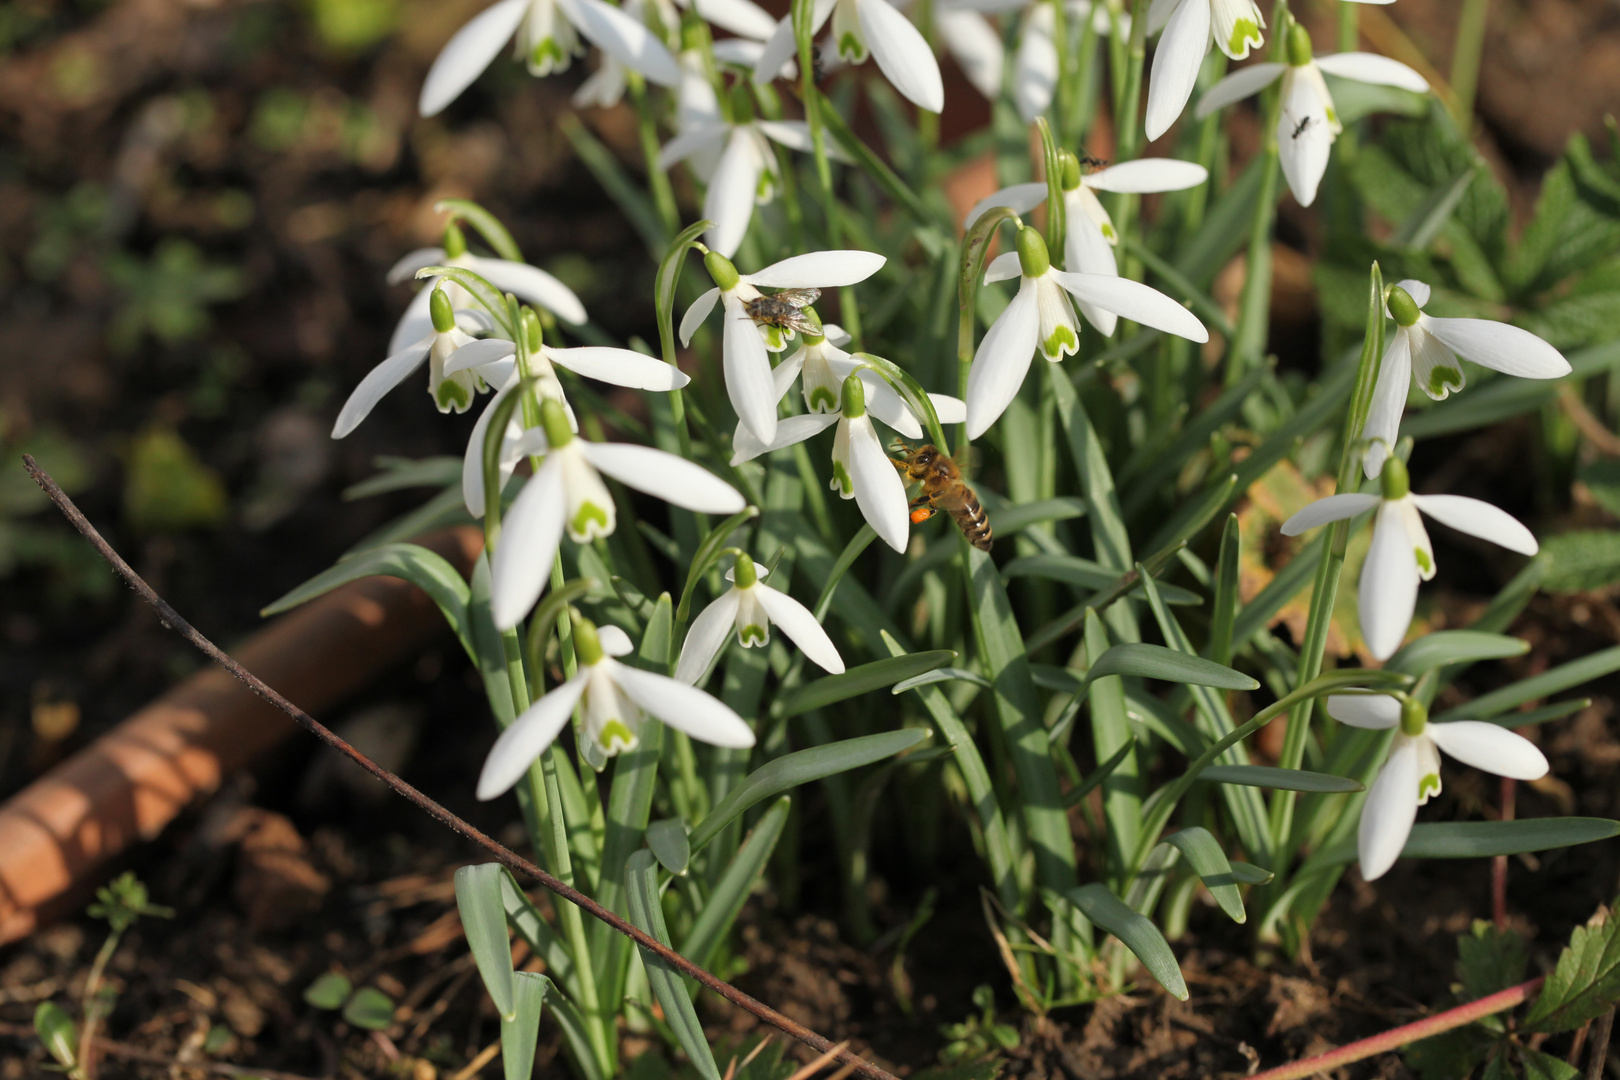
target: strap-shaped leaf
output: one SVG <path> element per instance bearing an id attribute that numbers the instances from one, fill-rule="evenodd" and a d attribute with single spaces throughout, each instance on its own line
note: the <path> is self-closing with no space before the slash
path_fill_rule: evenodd
<path id="1" fill-rule="evenodd" d="M 527 944 L 534 953 L 544 959 L 551 974 L 566 987 L 574 979 L 574 969 L 571 956 L 540 911 L 518 886 L 509 871 L 501 878 L 502 900 L 507 922 Z"/>
<path id="2" fill-rule="evenodd" d="M 1365 786 L 1354 779 L 1303 770 L 1288 769 L 1272 766 L 1242 765 L 1216 765 L 1204 769 L 1198 776 L 1199 781 L 1314 793 L 1351 793 L 1363 790 Z"/>
<path id="3" fill-rule="evenodd" d="M 1121 745 L 1115 752 L 1078 786 L 1067 792 L 1064 798 L 1064 806 L 1069 807 L 1075 806 L 1107 779 L 1119 766 L 1135 747 L 1134 739 Z M 1054 743 L 1057 741 L 1058 730 L 1056 725 L 1053 730 Z"/>
<path id="4" fill-rule="evenodd" d="M 1246 885 L 1267 884 L 1274 880 L 1275 876 L 1273 872 L 1246 862 L 1231 859 L 1230 864 L 1233 876 L 1237 883 Z"/>
<path id="5" fill-rule="evenodd" d="M 572 1063 L 582 1073 L 582 1080 L 611 1080 L 602 1072 L 596 1057 L 596 1051 L 583 1017 L 578 1008 L 562 992 L 555 984 L 547 980 L 544 990 L 544 999 L 571 1049 Z"/>
<path id="6" fill-rule="evenodd" d="M 690 838 L 691 851 L 698 852 L 728 823 L 756 804 L 799 785 L 870 764 L 918 745 L 929 737 L 930 731 L 922 728 L 906 728 L 841 741 L 788 754 L 774 760 L 749 774 L 693 829 Z"/>
<path id="7" fill-rule="evenodd" d="M 1123 643 L 1110 646 L 1088 668 L 1082 681 L 1082 688 L 1099 678 L 1111 675 L 1127 675 L 1145 677 L 1187 685 L 1198 685 L 1234 690 L 1252 690 L 1259 687 L 1258 681 L 1233 669 L 1206 659 L 1161 646 L 1141 643 Z"/>
<path id="8" fill-rule="evenodd" d="M 682 943 L 680 952 L 703 967 L 708 965 L 720 943 L 724 941 L 748 897 L 754 883 L 767 865 L 787 821 L 792 799 L 784 795 L 763 815 L 727 865 Z"/>
<path id="9" fill-rule="evenodd" d="M 1423 823 L 1415 825 L 1402 852 L 1402 858 L 1480 858 L 1542 851 L 1588 843 L 1620 836 L 1620 821 L 1590 817 L 1552 817 L 1509 821 Z M 1356 856 L 1354 840 L 1349 840 L 1312 856 L 1312 862 L 1351 862 Z"/>
<path id="10" fill-rule="evenodd" d="M 438 606 L 470 657 L 476 658 L 467 619 L 468 584 L 448 561 L 430 549 L 412 543 L 389 543 L 346 558 L 287 593 L 260 611 L 263 616 L 275 615 L 298 606 L 345 584 L 368 577 L 384 576 L 402 579 L 422 589 Z"/>
<path id="11" fill-rule="evenodd" d="M 1502 714 L 1491 718 L 1490 722 L 1509 728 L 1514 728 L 1556 720 L 1588 708 L 1592 703 L 1592 698 L 1579 698 L 1550 704 L 1536 709 Z"/>
<path id="12" fill-rule="evenodd" d="M 645 833 L 647 845 L 662 866 L 672 874 L 683 875 L 687 872 L 691 851 L 685 823 L 678 819 L 664 819 L 647 825 Z"/>
<path id="13" fill-rule="evenodd" d="M 660 956 L 642 947 L 640 951 L 650 988 L 678 1042 L 704 1080 L 720 1080 L 720 1074 L 692 1002 L 680 975 Z M 659 897 L 656 864 L 652 853 L 645 849 L 633 853 L 626 864 L 626 891 L 630 921 L 664 945 L 670 944 Z"/>
<path id="14" fill-rule="evenodd" d="M 1102 884 L 1092 883 L 1069 891 L 1067 895 L 1091 922 L 1119 938 L 1142 962 L 1151 974 L 1178 999 L 1185 1001 L 1189 996 L 1185 982 L 1170 946 L 1158 929 L 1150 920 L 1121 901 Z"/>
<path id="15" fill-rule="evenodd" d="M 932 650 L 883 659 L 854 667 L 841 674 L 825 676 L 801 687 L 781 699 L 773 714 L 776 719 L 788 718 L 883 688 L 935 669 L 955 659 L 956 653 L 949 650 Z"/>
<path id="16" fill-rule="evenodd" d="M 1165 841 L 1180 851 L 1224 912 L 1238 923 L 1246 922 L 1246 913 L 1232 866 L 1214 836 L 1206 829 L 1195 826 L 1172 833 L 1165 837 Z"/>
<path id="17" fill-rule="evenodd" d="M 441 455 L 418 459 L 384 455 L 375 459 L 374 464 L 382 471 L 343 490 L 340 496 L 346 501 L 356 500 L 398 490 L 420 487 L 443 488 L 451 484 L 459 484 L 463 465 L 460 456 Z"/>
<path id="18" fill-rule="evenodd" d="M 1410 643 L 1396 653 L 1385 666 L 1391 669 L 1417 675 L 1448 664 L 1466 663 L 1524 655 L 1529 649 L 1529 642 L 1515 637 L 1469 630 L 1444 630 L 1428 634 Z"/>
<path id="19" fill-rule="evenodd" d="M 992 685 L 988 679 L 978 673 L 957 667 L 942 667 L 896 683 L 890 690 L 891 695 L 899 695 L 909 690 L 939 682 L 954 681 L 965 681 L 987 688 Z"/>
<path id="20" fill-rule="evenodd" d="M 538 1033 L 548 979 L 544 975 L 528 972 L 515 972 L 514 977 L 514 1011 L 510 1018 L 502 1016 L 500 1029 L 503 1072 L 505 1080 L 529 1080 L 533 1072 Z"/>
<path id="21" fill-rule="evenodd" d="M 1434 719 L 1441 721 L 1461 719 L 1488 719 L 1530 701 L 1566 690 L 1620 669 L 1620 645 L 1597 652 L 1481 696 Z"/>
<path id="22" fill-rule="evenodd" d="M 504 1022 L 515 1016 L 515 997 L 511 951 L 502 892 L 502 879 L 506 870 L 497 862 L 460 867 L 454 874 L 454 883 L 458 909 L 465 935 L 485 986 Z"/>
<path id="23" fill-rule="evenodd" d="M 991 510 L 994 516 L 993 523 L 997 535 L 1009 535 L 1036 524 L 1080 518 L 1088 511 L 1084 500 L 1071 495 L 1017 504 L 1004 504 Z M 980 493 L 981 501 L 987 493 Z"/>
<path id="24" fill-rule="evenodd" d="M 1004 579 L 1029 577 L 1060 582 L 1094 590 L 1106 588 L 1118 580 L 1120 573 L 1094 561 L 1080 557 L 1054 554 L 1039 554 L 1012 559 L 1001 569 Z M 1203 601 L 1197 593 L 1181 587 L 1161 584 L 1159 590 L 1167 603 L 1179 605 L 1196 605 Z M 1133 593 L 1140 593 L 1141 587 L 1139 583 L 1132 589 Z"/>
<path id="25" fill-rule="evenodd" d="M 460 198 L 445 198 L 434 203 L 435 212 L 448 214 L 473 226 L 500 258 L 516 262 L 524 262 L 521 251 L 505 225 L 489 211 L 474 201 Z"/>

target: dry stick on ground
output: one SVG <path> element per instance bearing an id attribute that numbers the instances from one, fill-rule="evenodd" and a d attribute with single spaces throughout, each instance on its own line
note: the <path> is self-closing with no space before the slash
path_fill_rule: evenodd
<path id="1" fill-rule="evenodd" d="M 1526 1001 L 1540 989 L 1545 977 L 1540 977 L 1416 1022 L 1349 1044 L 1327 1053 L 1255 1074 L 1249 1080 L 1298 1080 L 1334 1070 L 1343 1066 L 1453 1029 L 1516 1006 Z"/>
<path id="2" fill-rule="evenodd" d="M 27 454 L 22 456 L 27 471 L 63 514 L 128 584 L 156 610 L 161 620 L 256 693 L 324 742 L 338 750 L 443 825 L 476 843 L 507 868 L 533 879 L 559 897 L 568 900 L 682 972 L 749 1013 L 820 1052 L 832 1051 L 835 1044 L 727 983 L 593 900 L 510 850 L 364 755 L 253 675 L 196 630 L 164 600 L 115 551 L 46 472 Z M 888 1072 L 846 1049 L 838 1050 L 836 1058 L 872 1080 L 899 1080 Z"/>
<path id="3" fill-rule="evenodd" d="M 222 1076 L 264 1080 L 313 1080 L 306 1076 L 249 1066 L 240 1066 L 205 1060 L 182 1061 L 173 1055 L 156 1052 L 98 1036 L 93 1038 L 93 1045 L 99 1052 L 130 1061 L 169 1066 L 189 1071 L 200 1070 Z M 29 1025 L 0 1022 L 0 1034 L 20 1040 L 32 1040 L 35 1036 L 35 1029 Z"/>

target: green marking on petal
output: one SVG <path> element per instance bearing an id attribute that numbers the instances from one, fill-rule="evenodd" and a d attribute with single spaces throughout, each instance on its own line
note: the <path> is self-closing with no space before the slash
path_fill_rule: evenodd
<path id="1" fill-rule="evenodd" d="M 833 478 L 830 483 L 831 489 L 837 491 L 845 498 L 853 497 L 853 484 L 852 477 L 841 462 L 834 460 L 833 465 Z"/>
<path id="2" fill-rule="evenodd" d="M 773 351 L 778 351 L 784 347 L 785 341 L 783 329 L 773 325 L 764 327 L 766 340 L 769 348 Z"/>
<path id="3" fill-rule="evenodd" d="M 1061 351 L 1065 345 L 1070 352 L 1076 351 L 1078 344 L 1077 336 L 1069 326 L 1059 326 L 1049 338 L 1042 345 L 1043 354 L 1050 360 L 1060 360 L 1062 355 Z"/>
<path id="4" fill-rule="evenodd" d="M 605 754 L 611 755 L 634 748 L 637 741 L 635 736 L 622 721 L 614 719 L 608 721 L 599 731 L 596 741 Z"/>
<path id="5" fill-rule="evenodd" d="M 1427 552 L 1420 548 L 1414 548 L 1415 557 L 1422 573 L 1426 575 L 1432 574 L 1434 569 L 1431 558 Z"/>
<path id="6" fill-rule="evenodd" d="M 740 643 L 745 647 L 752 647 L 756 645 L 765 645 L 768 641 L 768 633 L 767 628 L 752 624 L 739 629 L 738 635 Z"/>
<path id="7" fill-rule="evenodd" d="M 444 414 L 451 411 L 464 412 L 471 406 L 471 392 L 457 380 L 450 378 L 441 381 L 434 391 L 434 396 L 438 410 Z"/>
<path id="8" fill-rule="evenodd" d="M 570 525 L 570 532 L 577 537 L 588 535 L 592 521 L 597 523 L 605 533 L 609 519 L 606 511 L 592 502 L 586 501 L 581 504 Z"/>
<path id="9" fill-rule="evenodd" d="M 1442 788 L 1440 778 L 1437 773 L 1430 773 L 1419 779 L 1419 798 L 1420 802 L 1424 801 L 1432 795 L 1439 794 Z"/>
<path id="10" fill-rule="evenodd" d="M 569 58 L 565 51 L 554 37 L 548 37 L 535 44 L 531 52 L 530 62 L 535 67 L 544 69 L 553 63 L 566 66 Z"/>
<path id="11" fill-rule="evenodd" d="M 1103 225 L 1101 230 L 1104 237 L 1112 244 L 1117 244 L 1118 240 L 1118 234 L 1111 222 Z"/>
<path id="12" fill-rule="evenodd" d="M 852 64 L 857 64 L 863 62 L 866 56 L 866 50 L 863 44 L 853 32 L 844 34 L 839 41 L 838 50 L 841 58 Z"/>
<path id="13" fill-rule="evenodd" d="M 837 394 L 829 388 L 824 386 L 818 386 L 811 390 L 808 397 L 807 406 L 811 412 L 822 412 L 827 413 L 839 411 L 839 403 Z"/>
<path id="14" fill-rule="evenodd" d="M 1255 20 L 1248 18 L 1243 18 L 1236 21 L 1229 39 L 1227 51 L 1230 54 L 1241 54 L 1247 52 L 1248 42 L 1258 46 L 1263 43 L 1263 38 L 1258 25 Z"/>
<path id="15" fill-rule="evenodd" d="M 1452 389 L 1460 389 L 1465 381 L 1460 368 L 1437 366 L 1431 370 L 1427 392 L 1430 397 L 1437 400 L 1442 400 L 1449 396 Z"/>

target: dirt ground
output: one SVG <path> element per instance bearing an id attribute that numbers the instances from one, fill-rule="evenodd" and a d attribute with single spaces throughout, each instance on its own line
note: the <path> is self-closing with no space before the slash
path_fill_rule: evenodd
<path id="1" fill-rule="evenodd" d="M 49 446 L 78 473 L 78 501 L 145 577 L 211 636 L 227 644 L 258 626 L 257 610 L 413 503 L 409 494 L 345 503 L 341 490 L 372 473 L 375 456 L 459 453 L 473 416 L 423 426 L 420 402 L 395 394 L 343 443 L 324 436 L 349 387 L 377 360 L 406 294 L 382 279 L 399 254 L 436 241 L 435 199 L 472 196 L 502 216 L 533 260 L 571 284 L 611 335 L 653 335 L 651 305 L 614 299 L 652 294 L 638 239 L 553 124 L 581 75 L 533 82 L 509 67 L 432 123 L 415 119 L 414 101 L 426 63 L 478 0 L 11 0 L 0 13 L 0 435 L 8 470 L 21 450 Z M 448 874 L 475 854 L 319 760 L 304 743 L 288 747 L 128 862 L 179 917 L 140 923 L 109 967 L 120 994 L 106 1034 L 170 1061 L 200 1055 L 298 1076 L 452 1076 L 499 1034 L 460 935 Z M 818 803 L 806 792 L 803 890 L 791 910 L 767 893 L 746 911 L 740 985 L 790 1015 L 911 1075 L 938 1062 L 943 1026 L 971 1015 L 974 986 L 996 986 L 1001 1018 L 1025 1027 L 1009 1069 L 1030 1078 L 1235 1076 L 1377 1032 L 1450 1003 L 1455 936 L 1491 912 L 1488 864 L 1404 864 L 1372 889 L 1347 874 L 1302 960 L 1255 957 L 1246 932 L 1201 908 L 1177 950 L 1194 997 L 1180 1004 L 1148 984 L 1098 1004 L 1020 1021 L 978 905 L 974 865 L 909 867 L 895 837 L 874 913 L 887 946 L 857 949 L 838 930 L 836 859 L 816 846 Z M 0 798 L 14 791 L 192 670 L 199 662 L 52 521 L 0 479 Z M 1604 0 L 1495 4 L 1480 84 L 1481 144 L 1523 210 L 1571 131 L 1602 134 L 1604 113 L 1620 106 L 1620 13 Z M 404 777 L 484 828 L 510 824 L 472 799 L 470 780 L 490 743 L 473 675 L 447 642 L 405 665 L 336 719 L 405 737 Z M 0 949 L 0 1080 L 41 1075 L 42 1057 L 26 1032 L 37 1001 L 75 996 L 100 941 L 98 923 L 77 918 Z M 1613 682 L 1592 689 L 1593 707 L 1536 733 L 1559 778 L 1519 791 L 1520 812 L 1620 816 L 1620 741 Z M 1572 927 L 1620 887 L 1620 852 L 1611 843 L 1513 862 L 1507 908 L 1543 966 Z M 1538 599 L 1514 629 L 1535 647 L 1493 677 L 1519 677 L 1620 640 L 1620 612 L 1609 595 Z M 303 1003 L 303 989 L 328 969 L 381 989 L 405 1006 L 387 1033 L 372 1035 Z M 1404 0 L 1387 11 L 1412 46 L 1444 70 L 1451 50 L 1453 0 Z M 936 880 L 945 898 L 899 962 L 916 1004 L 908 1015 L 896 994 L 894 942 L 921 900 L 906 880 Z M 1502 580 L 1473 548 L 1444 603 L 1465 612 Z M 1439 806 L 1493 816 L 1495 784 L 1460 775 Z M 585 124 L 629 163 L 636 157 L 627 112 L 585 113 Z M 1546 520 L 1509 454 L 1465 482 L 1509 491 Z M 172 1065 L 111 1058 L 103 1076 L 171 1077 Z M 751 1035 L 752 1020 L 707 1004 L 715 1037 Z M 1481 461 L 1462 439 L 1422 450 L 1415 478 L 1448 454 Z M 1350 1069 L 1354 1077 L 1408 1075 L 1392 1055 Z M 550 1026 L 540 1051 L 544 1075 L 563 1075 Z M 394 31 L 367 41 L 366 11 L 388 11 Z M 1522 439 L 1510 426 L 1477 440 Z M 150 486 L 188 498 L 153 501 Z M 965 832 L 939 850 L 965 850 Z"/>

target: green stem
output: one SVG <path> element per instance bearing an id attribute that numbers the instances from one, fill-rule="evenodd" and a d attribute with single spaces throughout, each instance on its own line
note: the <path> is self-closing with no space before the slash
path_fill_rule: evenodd
<path id="1" fill-rule="evenodd" d="M 969 374 L 975 351 L 975 310 L 977 290 L 983 275 L 991 237 L 1002 222 L 1019 222 L 1018 215 L 1007 207 L 990 209 L 974 223 L 963 238 L 958 292 L 959 304 L 958 359 L 959 393 L 965 400 Z M 954 456 L 959 463 L 968 461 L 969 438 L 965 423 L 958 428 L 958 440 Z"/>
<path id="2" fill-rule="evenodd" d="M 1464 0 L 1457 27 L 1457 33 L 1451 65 L 1450 82 L 1453 95 L 1453 114 L 1459 129 L 1466 133 L 1470 130 L 1484 43 L 1489 0 Z"/>
<path id="3" fill-rule="evenodd" d="M 659 166 L 659 144 L 656 123 L 647 98 L 644 79 L 637 73 L 631 70 L 627 76 L 627 84 L 637 111 L 640 142 L 653 199 L 664 229 L 666 239 L 676 233 L 680 226 L 679 212 L 667 172 Z"/>

